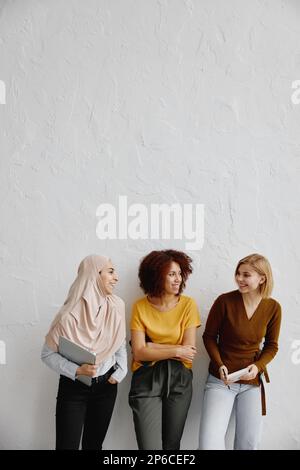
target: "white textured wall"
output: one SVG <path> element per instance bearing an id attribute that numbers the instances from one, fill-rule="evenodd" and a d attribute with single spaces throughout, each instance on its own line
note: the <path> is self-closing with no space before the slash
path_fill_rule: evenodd
<path id="1" fill-rule="evenodd" d="M 270 367 L 271 384 L 267 386 L 268 410 L 262 447 L 268 449 L 300 449 L 299 366 L 291 362 L 292 341 L 300 338 L 299 305 L 299 230 L 300 106 L 291 102 L 292 82 L 300 78 L 300 3 L 296 0 L 117 0 L 1 0 L 0 5 L 0 78 L 6 85 L 6 104 L 0 104 L 1 134 L 0 339 L 6 343 L 7 365 L 0 365 L 0 449 L 35 449 L 52 448 L 54 444 L 54 411 L 58 378 L 39 361 L 40 349 L 49 324 L 64 299 L 81 257 L 94 252 L 110 254 L 119 269 L 120 281 L 117 293 L 126 300 L 128 317 L 133 300 L 140 295 L 136 275 L 139 258 L 154 248 L 175 247 L 184 250 L 184 242 L 140 240 L 100 241 L 96 236 L 96 207 L 103 202 L 117 203 L 118 195 L 127 195 L 129 203 L 205 203 L 205 243 L 202 251 L 192 253 L 196 269 L 185 292 L 196 298 L 205 321 L 211 302 L 218 294 L 235 288 L 232 275 L 238 259 L 254 251 L 264 253 L 272 263 L 276 282 L 274 295 L 283 305 L 283 323 L 278 356 Z M 105 448 L 135 448 L 131 413 L 127 403 L 130 374 L 122 384 Z M 202 344 L 202 328 L 198 338 L 201 354 L 194 367 L 194 395 L 182 444 L 183 448 L 196 449 L 200 407 L 208 360 Z"/>

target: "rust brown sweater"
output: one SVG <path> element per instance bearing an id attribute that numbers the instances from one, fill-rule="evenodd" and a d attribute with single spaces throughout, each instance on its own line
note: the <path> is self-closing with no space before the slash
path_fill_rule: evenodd
<path id="1" fill-rule="evenodd" d="M 209 370 L 212 375 L 219 378 L 219 367 L 224 364 L 230 373 L 246 367 L 254 363 L 258 368 L 260 373 L 266 371 L 266 364 L 272 360 L 278 351 L 278 338 L 280 329 L 281 317 L 281 308 L 279 303 L 271 298 L 262 299 L 256 310 L 250 320 L 248 319 L 243 301 L 242 294 L 237 290 L 220 295 L 214 303 L 210 311 L 203 336 L 204 343 L 211 360 Z M 250 381 L 240 381 L 237 383 L 243 383 L 260 385 L 259 373 L 256 378 Z M 264 337 L 264 345 L 260 352 L 260 344 Z"/>

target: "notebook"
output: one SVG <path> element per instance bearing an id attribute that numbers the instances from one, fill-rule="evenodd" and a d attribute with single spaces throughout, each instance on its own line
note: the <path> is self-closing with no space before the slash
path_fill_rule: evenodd
<path id="1" fill-rule="evenodd" d="M 241 377 L 247 373 L 248 373 L 248 368 L 244 368 L 244 369 L 239 370 L 230 374 L 228 374 L 227 379 L 231 382 L 235 382 L 239 380 L 240 378 Z"/>
<path id="2" fill-rule="evenodd" d="M 59 339 L 59 345 L 58 352 L 67 359 L 79 365 L 85 364 L 89 364 L 94 365 L 96 361 L 96 353 L 91 352 L 81 346 L 80 346 L 64 337 L 60 336 Z M 91 386 L 92 382 L 92 377 L 87 376 L 83 375 L 77 375 L 76 379 L 89 386 Z"/>

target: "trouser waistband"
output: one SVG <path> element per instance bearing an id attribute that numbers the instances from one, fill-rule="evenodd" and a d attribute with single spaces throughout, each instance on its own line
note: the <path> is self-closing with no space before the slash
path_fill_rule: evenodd
<path id="1" fill-rule="evenodd" d="M 116 369 L 114 364 L 104 375 L 102 375 L 95 377 L 92 378 L 92 385 L 97 383 L 101 383 L 107 380 L 112 374 Z"/>

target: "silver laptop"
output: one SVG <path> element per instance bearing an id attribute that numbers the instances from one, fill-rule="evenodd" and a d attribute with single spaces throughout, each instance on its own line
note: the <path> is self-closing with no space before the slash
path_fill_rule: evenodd
<path id="1" fill-rule="evenodd" d="M 67 359 L 79 365 L 85 364 L 89 364 L 94 365 L 96 361 L 96 353 L 91 352 L 81 346 L 80 346 L 64 337 L 60 336 L 59 339 L 59 347 L 58 352 Z M 92 382 L 92 378 L 84 375 L 79 375 L 75 378 L 78 380 L 91 387 Z"/>

